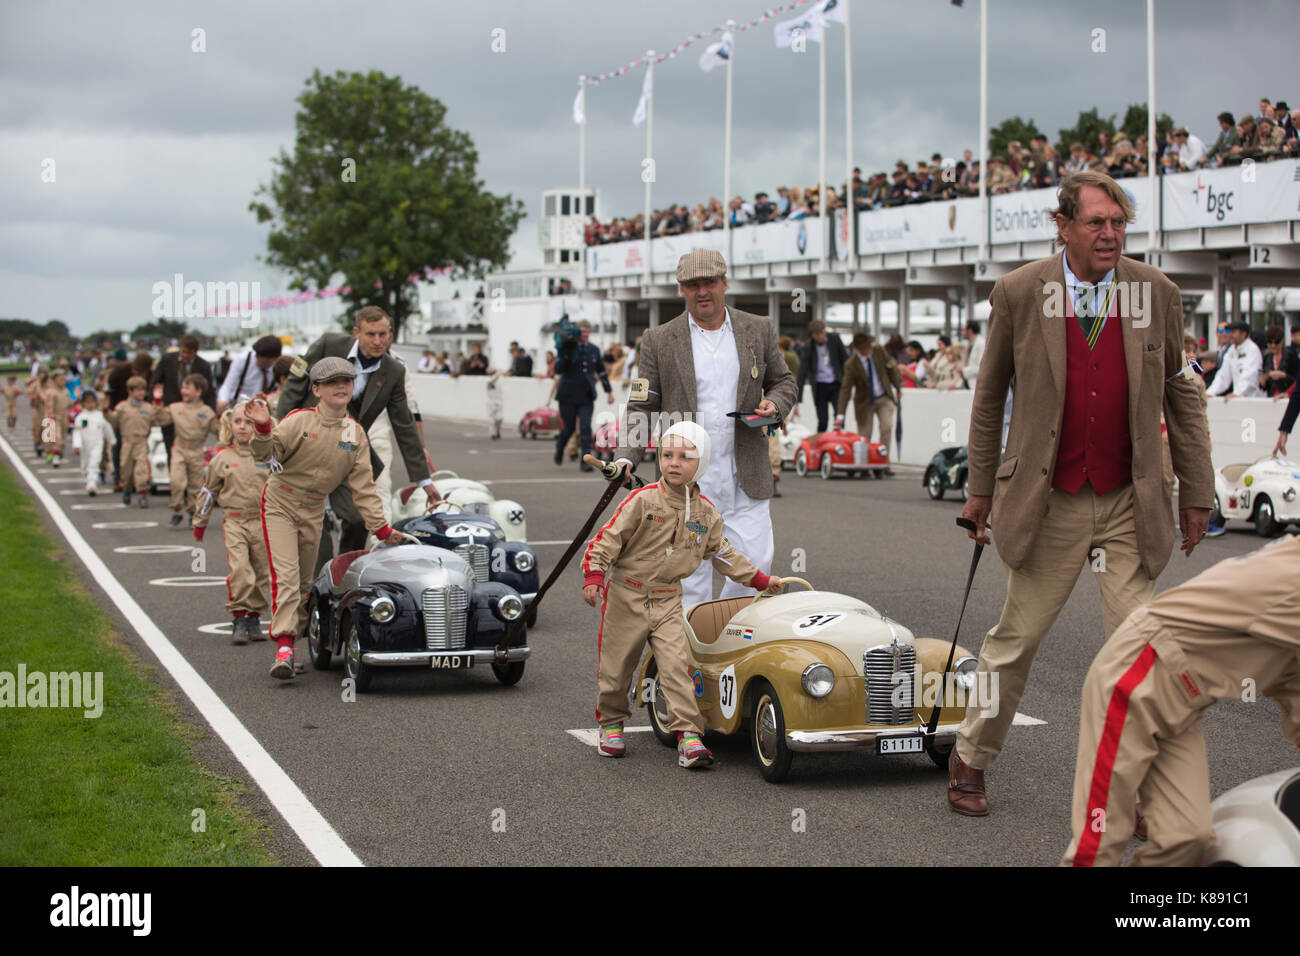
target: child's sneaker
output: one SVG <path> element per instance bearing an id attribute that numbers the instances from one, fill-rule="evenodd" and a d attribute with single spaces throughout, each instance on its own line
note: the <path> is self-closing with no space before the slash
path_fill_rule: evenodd
<path id="1" fill-rule="evenodd" d="M 148 499 L 146 494 L 140 493 L 138 496 L 138 506 L 141 508 L 148 508 Z"/>
<path id="2" fill-rule="evenodd" d="M 181 523 L 183 519 L 183 514 L 180 512 L 174 512 L 170 519 L 170 525 L 173 527 L 178 527 Z"/>
<path id="3" fill-rule="evenodd" d="M 244 619 L 248 623 L 245 625 L 247 629 L 247 636 L 250 641 L 264 641 L 268 639 L 266 635 L 262 635 L 260 617 L 255 614 L 247 614 Z"/>
<path id="4" fill-rule="evenodd" d="M 679 766 L 686 768 L 702 767 L 711 766 L 714 762 L 713 754 L 703 744 L 698 734 L 690 733 L 680 733 L 678 743 Z"/>
<path id="5" fill-rule="evenodd" d="M 51 458 L 51 467 L 58 468 L 62 463 L 62 457 L 58 454 L 54 454 Z"/>
<path id="6" fill-rule="evenodd" d="M 128 490 L 123 490 L 122 495 L 122 499 L 124 506 L 129 506 L 131 502 L 131 492 Z"/>
<path id="7" fill-rule="evenodd" d="M 626 756 L 627 749 L 625 744 L 622 725 L 616 725 L 601 726 L 598 745 L 598 751 L 602 756 L 618 758 Z"/>
<path id="8" fill-rule="evenodd" d="M 246 618 L 242 616 L 233 619 L 231 632 L 233 645 L 245 645 L 249 643 L 247 632 Z"/>
<path id="9" fill-rule="evenodd" d="M 89 496 L 94 497 L 97 493 L 96 486 L 88 486 L 87 491 Z"/>
<path id="10" fill-rule="evenodd" d="M 270 676 L 282 680 L 287 680 L 293 678 L 295 674 L 295 659 L 293 649 L 287 646 L 283 646 L 278 649 L 275 660 L 270 669 Z"/>

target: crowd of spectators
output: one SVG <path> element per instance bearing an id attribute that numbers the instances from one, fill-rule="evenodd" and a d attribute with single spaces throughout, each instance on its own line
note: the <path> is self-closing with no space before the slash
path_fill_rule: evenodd
<path id="1" fill-rule="evenodd" d="M 1175 172 L 1300 156 L 1297 128 L 1300 124 L 1300 110 L 1261 98 L 1258 117 L 1247 114 L 1236 120 L 1228 111 L 1218 115 L 1219 134 L 1211 147 L 1184 126 L 1173 128 L 1156 147 L 1158 172 Z M 1097 151 L 1090 151 L 1080 142 L 1072 142 L 1063 157 L 1042 134 L 1031 137 L 1027 145 L 1015 140 L 988 160 L 987 192 L 996 195 L 1020 190 L 1056 187 L 1064 175 L 1084 171 L 1102 171 L 1118 179 L 1148 175 L 1148 147 L 1145 133 L 1135 138 L 1101 132 Z M 979 195 L 981 167 L 968 148 L 959 160 L 947 163 L 938 152 L 912 166 L 900 158 L 892 172 L 878 172 L 864 178 L 860 169 L 853 170 L 852 208 L 862 211 Z M 715 197 L 692 208 L 678 203 L 652 212 L 651 236 L 660 237 L 722 229 L 728 217 L 732 228 L 818 216 L 821 188 L 817 183 L 806 187 L 779 186 L 773 195 L 758 191 L 751 202 L 737 195 L 725 205 Z M 629 218 L 615 218 L 603 223 L 592 216 L 584 231 L 587 246 L 645 238 L 643 213 Z M 849 205 L 848 189 L 827 190 L 829 210 Z"/>

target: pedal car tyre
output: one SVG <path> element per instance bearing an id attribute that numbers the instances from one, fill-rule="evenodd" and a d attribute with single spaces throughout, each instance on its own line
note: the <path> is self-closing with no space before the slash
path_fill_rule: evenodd
<path id="1" fill-rule="evenodd" d="M 823 455 L 820 465 L 820 474 L 823 480 L 829 480 L 833 473 L 833 460 L 831 454 L 828 452 Z"/>
<path id="2" fill-rule="evenodd" d="M 652 731 L 661 744 L 667 747 L 677 748 L 677 734 L 667 729 L 670 717 L 658 675 L 657 662 L 652 658 L 647 671 L 653 681 L 651 698 L 646 703 L 647 713 Z"/>
<path id="3" fill-rule="evenodd" d="M 1281 529 L 1281 525 L 1276 521 L 1274 509 L 1270 499 L 1266 496 L 1262 496 L 1257 500 L 1255 524 L 1257 534 L 1267 537 L 1274 537 Z"/>
<path id="4" fill-rule="evenodd" d="M 356 692 L 363 693 L 369 689 L 373 678 L 374 668 L 361 661 L 361 651 L 355 622 L 351 613 L 347 612 L 343 615 L 341 642 L 345 676 L 353 680 Z"/>
<path id="5" fill-rule="evenodd" d="M 807 461 L 805 453 L 801 448 L 796 454 L 794 461 L 794 467 L 796 474 L 800 477 L 806 477 L 808 473 Z"/>
<path id="6" fill-rule="evenodd" d="M 332 654 L 321 637 L 321 627 L 319 603 L 316 594 L 310 595 L 307 611 L 307 640 L 309 655 L 314 668 L 322 671 L 330 669 L 332 661 Z"/>
<path id="7" fill-rule="evenodd" d="M 785 728 L 783 712 L 778 696 L 770 684 L 762 680 L 757 680 L 753 690 L 753 706 L 749 728 L 751 747 L 760 772 L 768 783 L 779 783 L 787 777 L 794 756 L 785 743 Z"/>
<path id="8" fill-rule="evenodd" d="M 523 678 L 526 661 L 515 661 L 502 665 L 494 663 L 491 666 L 494 674 L 500 683 L 506 686 L 514 686 Z"/>
<path id="9" fill-rule="evenodd" d="M 937 470 L 933 466 L 927 471 L 926 478 L 926 488 L 928 495 L 931 500 L 942 500 L 944 496 L 944 490 L 942 477 Z"/>
<path id="10" fill-rule="evenodd" d="M 945 769 L 949 766 L 949 761 L 953 746 L 951 743 L 945 748 L 941 748 L 933 744 L 927 744 L 925 751 L 936 766 Z"/>
<path id="11" fill-rule="evenodd" d="M 969 475 L 965 474 L 962 479 L 961 488 L 962 500 L 966 501 L 970 499 L 969 484 Z"/>
<path id="12" fill-rule="evenodd" d="M 1213 506 L 1209 516 L 1209 525 L 1214 526 L 1222 526 L 1225 522 L 1222 512 L 1218 494 L 1216 493 Z"/>

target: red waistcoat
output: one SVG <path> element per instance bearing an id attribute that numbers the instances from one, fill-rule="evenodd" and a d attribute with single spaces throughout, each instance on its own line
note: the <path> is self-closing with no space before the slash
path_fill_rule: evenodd
<path id="1" fill-rule="evenodd" d="M 1066 294 L 1067 371 L 1060 441 L 1052 479 L 1053 487 L 1075 495 L 1088 480 L 1097 494 L 1102 495 L 1130 481 L 1132 476 L 1132 456 L 1129 416 L 1128 376 L 1125 362 L 1121 322 L 1115 302 L 1095 347 L 1090 351 L 1073 308 L 1071 297 Z"/>

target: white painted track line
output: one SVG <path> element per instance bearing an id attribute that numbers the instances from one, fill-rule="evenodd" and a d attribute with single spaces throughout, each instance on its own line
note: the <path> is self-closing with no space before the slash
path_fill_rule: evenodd
<path id="1" fill-rule="evenodd" d="M 223 740 L 317 861 L 324 866 L 360 866 L 364 865 L 298 787 L 128 593 L 77 530 L 59 504 L 40 483 L 6 439 L 0 435 L 0 446 L 67 540 L 72 550 L 85 564 L 90 573 L 219 737 Z"/>
<path id="2" fill-rule="evenodd" d="M 591 729 L 570 729 L 565 732 L 587 745 L 593 747 L 597 746 L 599 741 L 599 728 Z M 624 733 L 649 732 L 653 729 L 648 726 L 624 726 Z"/>

